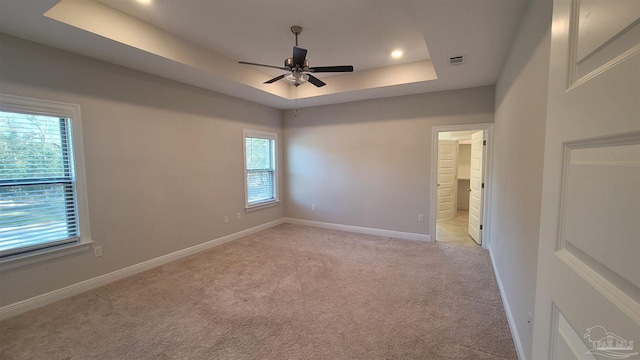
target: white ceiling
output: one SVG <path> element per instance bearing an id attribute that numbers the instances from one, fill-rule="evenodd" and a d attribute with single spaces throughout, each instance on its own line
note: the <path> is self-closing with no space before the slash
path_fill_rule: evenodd
<path id="1" fill-rule="evenodd" d="M 151 0 L 151 4 L 142 4 L 134 0 L 0 0 L 0 32 L 124 66 L 281 109 L 319 105 L 495 84 L 501 66 L 528 0 L 177 0 Z M 292 24 L 304 27 L 299 46 L 307 49 L 311 66 L 354 65 L 355 73 L 318 75 L 328 84 L 320 89 L 308 83 L 296 88 L 282 81 L 267 86 L 261 83 L 282 72 L 278 70 L 237 64 L 239 60 L 282 66 L 284 59 L 290 57 L 295 40 L 290 31 Z M 466 55 L 466 65 L 449 66 L 448 57 Z M 391 59 L 390 51 L 401 48 L 405 55 L 400 59 Z"/>

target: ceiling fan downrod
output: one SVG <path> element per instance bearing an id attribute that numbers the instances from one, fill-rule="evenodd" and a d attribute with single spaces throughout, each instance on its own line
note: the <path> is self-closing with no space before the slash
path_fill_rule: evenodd
<path id="1" fill-rule="evenodd" d="M 295 38 L 295 45 L 297 48 L 298 44 L 298 37 L 301 33 L 302 32 L 302 28 L 303 27 L 294 25 L 294 26 L 291 27 L 291 32 L 294 34 Z"/>

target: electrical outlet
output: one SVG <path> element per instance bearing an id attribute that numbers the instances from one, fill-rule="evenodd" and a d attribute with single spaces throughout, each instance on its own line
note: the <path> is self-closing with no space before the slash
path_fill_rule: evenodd
<path id="1" fill-rule="evenodd" d="M 103 254 L 102 250 L 102 246 L 94 246 L 93 250 L 94 252 L 94 257 L 101 257 Z"/>
<path id="2" fill-rule="evenodd" d="M 418 217 L 418 221 L 420 222 L 424 222 L 424 214 L 419 214 Z"/>
<path id="3" fill-rule="evenodd" d="M 224 218 L 224 223 L 228 223 L 229 221 L 229 219 L 227 215 L 225 215 Z"/>
<path id="4" fill-rule="evenodd" d="M 241 214 L 239 211 L 236 216 L 237 220 L 240 220 L 241 218 Z"/>
<path id="5" fill-rule="evenodd" d="M 312 211 L 316 211 L 316 206 L 314 203 L 312 206 L 311 204 L 311 209 Z"/>

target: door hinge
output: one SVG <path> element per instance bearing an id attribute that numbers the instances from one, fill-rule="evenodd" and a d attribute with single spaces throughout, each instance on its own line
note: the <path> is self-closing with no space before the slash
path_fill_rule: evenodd
<path id="1" fill-rule="evenodd" d="M 486 146 L 487 145 L 487 141 L 485 140 L 483 140 L 483 145 Z"/>
<path id="2" fill-rule="evenodd" d="M 483 188 L 484 190 L 485 185 L 483 182 L 481 185 L 482 190 Z"/>
<path id="3" fill-rule="evenodd" d="M 483 225 L 480 225 L 480 230 L 483 230 Z"/>

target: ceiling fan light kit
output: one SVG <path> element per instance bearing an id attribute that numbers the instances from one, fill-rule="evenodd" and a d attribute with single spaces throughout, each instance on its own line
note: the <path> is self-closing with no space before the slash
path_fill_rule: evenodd
<path id="1" fill-rule="evenodd" d="M 295 86 L 298 86 L 308 81 L 309 79 L 309 75 L 307 74 L 298 72 L 298 73 L 294 72 L 284 77 L 285 80 L 291 84 Z"/>
<path id="2" fill-rule="evenodd" d="M 349 65 L 335 66 L 310 67 L 309 62 L 306 58 L 307 50 L 303 48 L 298 47 L 298 37 L 302 31 L 302 26 L 292 26 L 291 31 L 295 37 L 295 44 L 292 57 L 284 59 L 284 67 L 241 61 L 238 63 L 249 65 L 273 68 L 280 69 L 291 73 L 281 75 L 264 82 L 264 84 L 270 84 L 275 82 L 284 78 L 288 82 L 296 87 L 308 81 L 317 87 L 321 87 L 327 84 L 310 73 L 343 72 L 353 72 L 353 66 Z"/>

